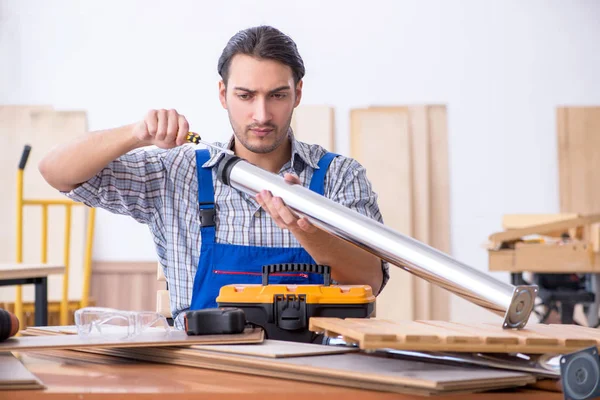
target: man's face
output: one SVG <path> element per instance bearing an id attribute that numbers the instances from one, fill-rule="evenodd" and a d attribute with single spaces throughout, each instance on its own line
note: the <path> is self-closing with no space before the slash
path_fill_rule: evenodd
<path id="1" fill-rule="evenodd" d="M 238 53 L 231 61 L 227 88 L 221 80 L 219 87 L 221 104 L 228 111 L 229 119 L 237 139 L 246 148 L 255 153 L 270 153 L 279 147 L 287 139 L 287 132 L 291 122 L 293 109 L 300 103 L 302 82 L 295 86 L 291 68 L 281 63 L 271 60 L 259 59 Z"/>

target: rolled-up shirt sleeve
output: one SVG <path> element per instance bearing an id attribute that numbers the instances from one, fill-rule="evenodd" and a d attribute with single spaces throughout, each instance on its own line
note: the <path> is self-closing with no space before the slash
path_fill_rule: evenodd
<path id="1" fill-rule="evenodd" d="M 327 196 L 334 201 L 358 212 L 376 221 L 383 223 L 383 219 L 377 202 L 378 196 L 372 189 L 372 185 L 366 174 L 366 169 L 362 165 L 352 158 L 337 157 L 333 160 L 330 170 L 335 173 L 328 173 L 326 178 L 325 187 L 330 188 Z M 389 279 L 389 266 L 387 262 L 382 260 L 381 263 L 383 278 L 382 285 L 379 293 L 383 290 Z M 327 179 L 332 179 L 332 182 L 328 184 Z"/>
<path id="2" fill-rule="evenodd" d="M 142 223 L 150 224 L 160 206 L 161 199 L 165 189 L 166 171 L 162 160 L 166 151 L 159 149 L 136 149 L 112 161 L 96 175 L 76 188 L 63 194 L 75 201 L 83 203 L 91 207 L 102 208 L 116 214 L 127 215 Z"/>

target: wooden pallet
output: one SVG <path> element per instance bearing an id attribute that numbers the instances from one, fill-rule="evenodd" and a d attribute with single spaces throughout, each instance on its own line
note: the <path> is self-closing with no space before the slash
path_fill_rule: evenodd
<path id="1" fill-rule="evenodd" d="M 379 319 L 349 319 L 327 318 L 310 318 L 310 330 L 331 337 L 341 337 L 348 342 L 358 344 L 361 349 L 381 349 L 385 348 L 420 351 L 485 352 L 518 352 L 536 354 L 549 353 L 564 354 L 594 345 L 600 348 L 600 330 L 572 325 L 554 325 L 532 324 L 521 330 L 506 330 L 496 324 L 464 324 L 441 321 L 416 321 L 396 322 Z"/>

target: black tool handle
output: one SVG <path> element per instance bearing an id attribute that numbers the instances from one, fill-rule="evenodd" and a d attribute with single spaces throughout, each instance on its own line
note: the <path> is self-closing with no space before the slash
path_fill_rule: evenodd
<path id="1" fill-rule="evenodd" d="M 330 266 L 313 264 L 291 263 L 283 263 L 281 264 L 276 264 L 264 265 L 262 268 L 262 285 L 265 286 L 269 284 L 269 274 L 291 272 L 301 272 L 321 274 L 324 278 L 324 286 L 330 286 L 331 280 L 331 270 Z"/>
<path id="2" fill-rule="evenodd" d="M 18 168 L 21 170 L 24 170 L 31 150 L 31 146 L 29 145 L 25 145 L 22 153 Z"/>

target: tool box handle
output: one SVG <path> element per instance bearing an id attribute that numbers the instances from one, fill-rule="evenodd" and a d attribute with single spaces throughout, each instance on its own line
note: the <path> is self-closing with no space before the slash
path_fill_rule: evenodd
<path id="1" fill-rule="evenodd" d="M 285 272 L 301 272 L 322 274 L 324 278 L 324 286 L 330 286 L 331 280 L 331 270 L 330 266 L 313 264 L 291 263 L 283 263 L 279 264 L 262 265 L 262 285 L 264 286 L 268 285 L 270 274 Z"/>

